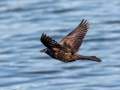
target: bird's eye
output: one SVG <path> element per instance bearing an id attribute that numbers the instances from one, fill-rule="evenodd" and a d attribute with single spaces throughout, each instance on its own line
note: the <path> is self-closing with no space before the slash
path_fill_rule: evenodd
<path id="1" fill-rule="evenodd" d="M 44 51 L 47 51 L 47 49 L 44 49 Z"/>

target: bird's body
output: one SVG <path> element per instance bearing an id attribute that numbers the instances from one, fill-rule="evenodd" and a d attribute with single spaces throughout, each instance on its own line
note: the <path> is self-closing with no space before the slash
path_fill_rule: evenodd
<path id="1" fill-rule="evenodd" d="M 84 56 L 77 54 L 73 54 L 70 52 L 66 52 L 63 50 L 56 48 L 58 49 L 54 49 L 54 51 L 51 51 L 51 50 L 47 48 L 47 50 L 46 54 L 47 54 L 51 57 L 55 59 L 59 60 L 63 62 L 72 62 L 78 60 L 85 60 L 86 59 L 100 62 L 100 61 L 97 57 L 93 56 Z M 93 58 L 93 59 L 92 60 L 92 58 Z"/>
<path id="2" fill-rule="evenodd" d="M 78 59 L 79 55 L 75 54 L 73 55 L 69 52 L 63 52 L 65 51 L 60 49 L 56 49 L 53 51 L 48 51 L 51 53 L 49 54 L 48 55 L 55 59 L 65 62 L 70 62 L 75 60 Z"/>
<path id="3" fill-rule="evenodd" d="M 89 27 L 89 23 L 83 19 L 79 25 L 71 32 L 64 38 L 60 41 L 60 44 L 59 44 L 54 40 L 45 34 L 42 34 L 41 39 L 40 39 L 43 44 L 48 48 L 41 50 L 41 52 L 43 52 L 47 54 L 51 57 L 55 59 L 59 60 L 63 62 L 70 62 L 78 60 L 86 60 L 86 59 L 94 61 L 101 62 L 101 60 L 95 56 L 83 56 L 76 53 L 78 52 L 80 45 L 81 47 L 82 42 L 84 37 L 87 32 L 87 30 Z"/>

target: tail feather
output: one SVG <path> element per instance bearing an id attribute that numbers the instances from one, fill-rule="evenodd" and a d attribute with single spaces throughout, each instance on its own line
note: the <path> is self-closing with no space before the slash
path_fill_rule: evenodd
<path id="1" fill-rule="evenodd" d="M 82 60 L 86 59 L 94 61 L 101 62 L 101 60 L 95 56 L 81 56 L 81 59 L 84 59 Z"/>

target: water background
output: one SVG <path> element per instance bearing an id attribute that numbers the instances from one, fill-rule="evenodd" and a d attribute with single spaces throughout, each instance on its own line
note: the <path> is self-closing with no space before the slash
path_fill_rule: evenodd
<path id="1" fill-rule="evenodd" d="M 0 0 L 0 90 L 120 90 L 120 0 Z M 45 48 L 39 40 L 42 33 L 44 33 L 48 35 L 54 39 L 58 42 L 72 30 L 80 23 L 82 19 L 88 20 L 90 23 L 90 28 L 78 53 L 84 55 L 95 55 L 100 58 L 101 58 L 102 62 L 101 63 L 90 61 L 77 61 L 70 63 L 65 63 L 55 60 L 51 58 L 45 54 L 39 53 L 39 50 Z"/>

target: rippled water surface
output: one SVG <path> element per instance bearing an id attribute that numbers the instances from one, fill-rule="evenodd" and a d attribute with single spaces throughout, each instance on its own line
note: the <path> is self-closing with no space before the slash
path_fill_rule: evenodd
<path id="1" fill-rule="evenodd" d="M 0 90 L 120 90 L 120 1 L 118 0 L 1 0 L 0 3 L 0 63 Z M 84 55 L 95 55 L 103 60 L 101 63 L 90 61 L 84 60 L 86 61 L 77 61 L 69 63 L 65 63 L 55 60 L 51 58 L 45 54 L 39 53 L 39 50 L 45 48 L 39 40 L 42 33 L 45 33 L 56 40 L 58 42 L 79 24 L 83 18 L 90 22 L 90 28 L 78 53 Z"/>

